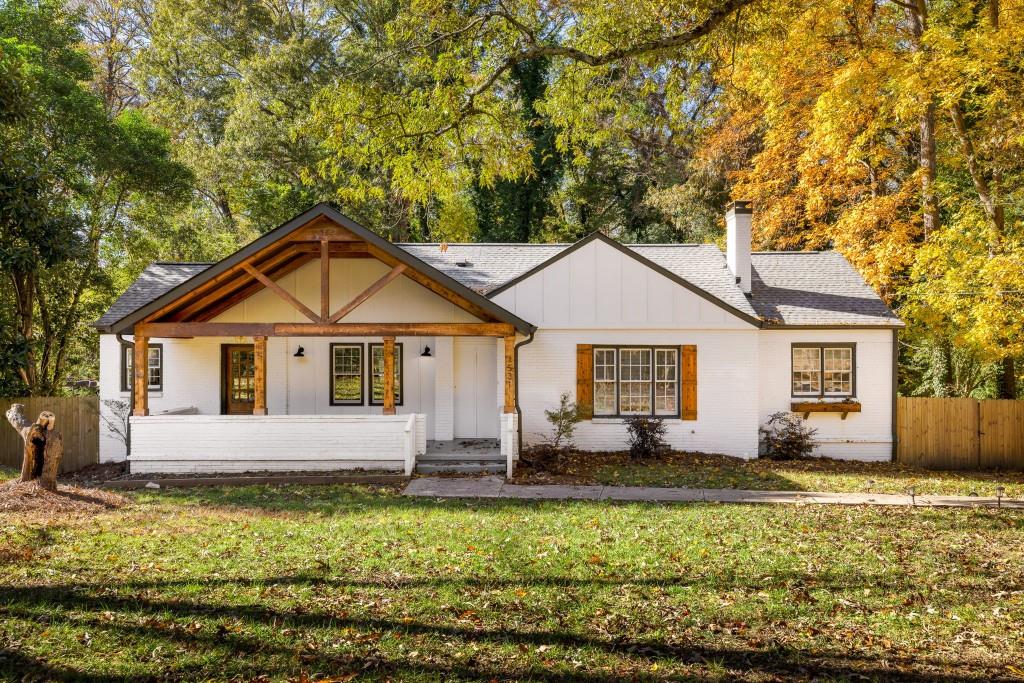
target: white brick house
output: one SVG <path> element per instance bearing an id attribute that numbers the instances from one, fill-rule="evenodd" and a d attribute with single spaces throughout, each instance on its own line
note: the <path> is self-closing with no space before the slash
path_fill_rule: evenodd
<path id="1" fill-rule="evenodd" d="M 822 455 L 875 460 L 890 458 L 893 442 L 895 333 L 903 324 L 836 252 L 750 253 L 751 209 L 739 202 L 729 210 L 727 254 L 710 245 L 622 245 L 597 233 L 573 245 L 477 244 L 390 244 L 326 205 L 318 205 L 217 264 L 152 264 L 96 324 L 101 334 L 100 395 L 108 412 L 117 400 L 132 403 L 130 462 L 134 471 L 217 471 L 370 468 L 411 469 L 432 443 L 464 439 L 494 440 L 511 467 L 519 442 L 533 444 L 549 433 L 543 411 L 557 404 L 561 392 L 571 393 L 589 417 L 577 429 L 577 444 L 586 450 L 619 450 L 625 445 L 624 415 L 653 414 L 666 418 L 669 442 L 677 449 L 756 457 L 759 426 L 774 412 L 792 410 L 809 415 Z M 101 441 L 101 460 L 124 460 L 127 446 L 107 433 Z M 145 389 L 131 390 L 145 363 L 149 366 Z"/>

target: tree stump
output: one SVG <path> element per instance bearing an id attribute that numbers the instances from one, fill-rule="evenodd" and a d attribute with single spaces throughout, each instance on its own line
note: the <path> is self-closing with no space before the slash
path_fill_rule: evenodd
<path id="1" fill-rule="evenodd" d="M 30 424 L 25 417 L 23 404 L 13 404 L 6 414 L 8 421 L 21 437 L 24 443 L 24 452 L 21 473 L 21 482 L 28 482 L 38 478 L 42 487 L 51 491 L 56 491 L 56 479 L 63 453 L 63 442 L 61 433 L 55 430 L 55 415 L 49 411 L 42 411 L 35 422 Z"/>

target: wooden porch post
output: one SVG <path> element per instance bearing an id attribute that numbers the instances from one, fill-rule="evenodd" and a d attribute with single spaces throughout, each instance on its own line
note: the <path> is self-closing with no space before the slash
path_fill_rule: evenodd
<path id="1" fill-rule="evenodd" d="M 148 416 L 148 337 L 135 335 L 133 345 L 133 393 L 134 397 L 133 416 Z"/>
<path id="2" fill-rule="evenodd" d="M 504 413 L 514 413 L 516 400 L 515 393 L 515 336 L 504 336 Z"/>
<path id="3" fill-rule="evenodd" d="M 395 415 L 394 392 L 394 366 L 395 336 L 384 336 L 383 341 L 383 415 Z"/>
<path id="4" fill-rule="evenodd" d="M 254 392 L 253 415 L 266 415 L 266 346 L 267 338 L 264 336 L 254 336 Z"/>

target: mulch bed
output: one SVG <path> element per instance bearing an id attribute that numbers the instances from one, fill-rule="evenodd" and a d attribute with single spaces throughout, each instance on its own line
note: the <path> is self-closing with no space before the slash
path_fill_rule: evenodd
<path id="1" fill-rule="evenodd" d="M 108 491 L 59 484 L 56 492 L 47 491 L 41 487 L 37 481 L 23 483 L 17 480 L 13 480 L 0 484 L 0 512 L 40 512 L 49 514 L 86 513 L 95 513 L 119 508 L 130 502 L 122 496 Z"/>

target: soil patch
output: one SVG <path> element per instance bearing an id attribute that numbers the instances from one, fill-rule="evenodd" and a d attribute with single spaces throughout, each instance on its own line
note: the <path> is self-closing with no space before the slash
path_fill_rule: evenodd
<path id="1" fill-rule="evenodd" d="M 128 500 L 122 496 L 108 491 L 59 484 L 56 492 L 47 491 L 41 487 L 37 481 L 23 482 L 13 480 L 0 484 L 0 512 L 36 512 L 49 514 L 86 513 L 95 513 L 119 508 L 127 504 Z"/>

